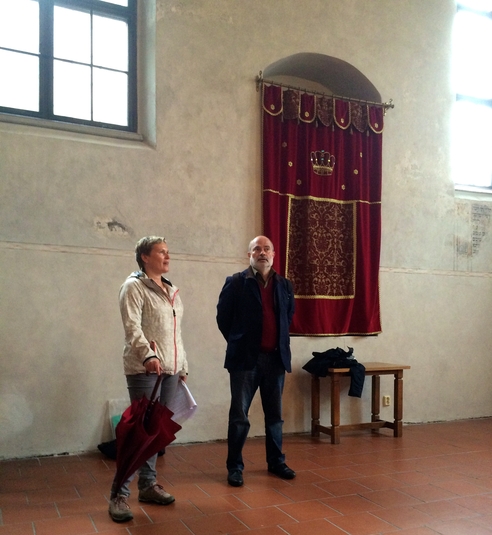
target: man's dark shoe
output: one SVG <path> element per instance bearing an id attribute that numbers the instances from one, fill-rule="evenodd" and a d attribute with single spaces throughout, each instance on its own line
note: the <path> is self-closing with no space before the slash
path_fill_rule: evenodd
<path id="1" fill-rule="evenodd" d="M 228 472 L 228 476 L 227 478 L 228 484 L 234 487 L 239 487 L 243 485 L 243 481 L 242 472 L 239 470 L 231 470 Z"/>
<path id="2" fill-rule="evenodd" d="M 297 474 L 284 463 L 274 466 L 269 466 L 267 471 L 277 476 L 282 479 L 288 479 L 286 480 L 294 479 L 296 475 Z"/>

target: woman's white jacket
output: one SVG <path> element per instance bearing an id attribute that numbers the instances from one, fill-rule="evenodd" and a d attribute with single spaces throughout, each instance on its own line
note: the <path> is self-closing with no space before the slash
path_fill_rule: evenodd
<path id="1" fill-rule="evenodd" d="M 131 274 L 125 281 L 121 287 L 119 295 L 119 301 L 125 336 L 125 343 L 123 357 L 125 375 L 133 375 L 147 372 L 143 364 L 149 357 L 157 356 L 165 373 L 185 376 L 188 372 L 188 365 L 181 334 L 181 324 L 183 313 L 183 305 L 179 295 L 179 290 L 169 281 L 162 277 L 166 292 L 142 271 L 138 271 Z M 150 341 L 155 341 L 156 351 L 152 350 Z"/>

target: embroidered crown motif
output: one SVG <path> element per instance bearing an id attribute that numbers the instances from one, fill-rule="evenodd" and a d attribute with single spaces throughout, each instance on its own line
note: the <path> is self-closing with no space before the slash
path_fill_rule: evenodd
<path id="1" fill-rule="evenodd" d="M 314 173 L 318 175 L 325 176 L 332 175 L 335 163 L 335 157 L 328 152 L 323 150 L 318 151 L 311 151 L 311 161 Z"/>

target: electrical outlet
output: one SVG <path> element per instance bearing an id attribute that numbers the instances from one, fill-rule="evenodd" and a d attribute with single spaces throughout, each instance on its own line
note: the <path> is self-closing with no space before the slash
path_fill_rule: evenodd
<path id="1" fill-rule="evenodd" d="M 383 406 L 388 407 L 386 406 L 390 406 L 391 402 L 391 397 L 388 395 L 384 395 L 382 399 L 383 402 Z"/>

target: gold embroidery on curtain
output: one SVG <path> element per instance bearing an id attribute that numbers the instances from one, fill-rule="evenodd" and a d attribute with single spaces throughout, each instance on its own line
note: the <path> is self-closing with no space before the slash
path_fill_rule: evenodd
<path id="1" fill-rule="evenodd" d="M 291 120 L 298 119 L 300 114 L 300 95 L 298 91 L 292 90 L 283 90 L 283 109 L 284 111 L 283 116 L 284 120 Z"/>

